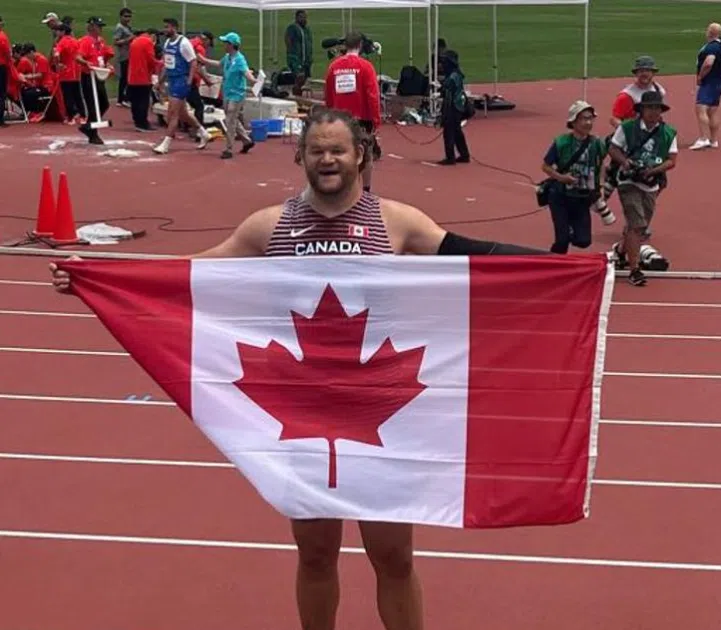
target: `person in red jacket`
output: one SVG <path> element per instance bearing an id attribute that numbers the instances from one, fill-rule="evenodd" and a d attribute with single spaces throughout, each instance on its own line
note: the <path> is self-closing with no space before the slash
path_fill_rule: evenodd
<path id="1" fill-rule="evenodd" d="M 90 17 L 87 22 L 87 34 L 78 41 L 78 52 L 77 61 L 80 66 L 81 74 L 80 80 L 81 88 L 87 111 L 87 122 L 79 127 L 80 131 L 88 137 L 89 143 L 94 144 L 104 144 L 97 131 L 91 127 L 91 123 L 100 121 L 109 108 L 109 101 L 104 81 L 96 79 L 96 86 L 99 111 L 96 111 L 91 75 L 91 67 L 107 67 L 113 70 L 108 61 L 114 57 L 114 49 L 106 43 L 101 34 L 105 23 L 100 17 Z"/>
<path id="2" fill-rule="evenodd" d="M 325 79 L 325 102 L 327 107 L 348 112 L 360 123 L 367 135 L 365 146 L 368 153 L 368 162 L 362 173 L 364 191 L 370 191 L 372 170 L 372 150 L 376 142 L 376 133 L 381 124 L 381 114 L 378 78 L 373 64 L 359 55 L 364 39 L 360 33 L 352 32 L 345 37 L 346 52 L 332 61 L 329 65 Z"/>
<path id="3" fill-rule="evenodd" d="M 129 48 L 129 59 L 127 85 L 127 94 L 130 100 L 132 116 L 136 130 L 143 132 L 153 130 L 148 120 L 148 113 L 150 106 L 153 80 L 153 76 L 159 74 L 155 52 L 155 48 L 159 32 L 155 29 L 149 29 L 137 33 L 135 38 L 131 42 Z"/>

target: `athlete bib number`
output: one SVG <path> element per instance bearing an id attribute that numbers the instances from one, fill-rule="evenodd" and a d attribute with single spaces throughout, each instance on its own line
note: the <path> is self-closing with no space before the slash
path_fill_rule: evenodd
<path id="1" fill-rule="evenodd" d="M 176 62 L 175 57 L 173 54 L 169 54 L 167 52 L 164 56 L 164 62 L 165 68 L 170 70 L 174 70 L 176 66 Z"/>
<path id="2" fill-rule="evenodd" d="M 335 76 L 335 90 L 337 94 L 344 94 L 351 93 L 356 91 L 356 74 L 340 74 Z"/>

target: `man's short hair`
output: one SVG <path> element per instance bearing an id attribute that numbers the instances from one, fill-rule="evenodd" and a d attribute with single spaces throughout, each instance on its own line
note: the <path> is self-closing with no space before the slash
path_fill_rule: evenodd
<path id="1" fill-rule="evenodd" d="M 173 18 L 165 18 L 162 22 L 166 24 L 172 26 L 176 28 L 179 28 L 179 23 L 177 19 Z"/>
<path id="2" fill-rule="evenodd" d="M 361 47 L 364 39 L 362 34 L 354 31 L 355 32 L 348 33 L 345 38 L 345 46 L 347 50 L 359 50 Z"/>

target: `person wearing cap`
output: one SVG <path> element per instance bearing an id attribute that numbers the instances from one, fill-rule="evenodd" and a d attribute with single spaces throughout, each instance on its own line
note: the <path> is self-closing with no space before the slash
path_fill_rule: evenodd
<path id="1" fill-rule="evenodd" d="M 256 78 L 249 68 L 246 58 L 240 51 L 241 38 L 236 32 L 230 32 L 218 38 L 225 44 L 226 54 L 218 61 L 203 57 L 202 62 L 210 66 L 220 67 L 223 72 L 223 98 L 227 133 L 226 138 L 226 148 L 221 155 L 221 158 L 226 159 L 233 157 L 234 144 L 236 136 L 240 136 L 243 143 L 242 153 L 247 153 L 255 144 L 245 127 L 243 117 L 243 106 L 246 95 L 247 81 L 256 82 Z"/>
<path id="2" fill-rule="evenodd" d="M 618 192 L 626 223 L 621 241 L 612 247 L 619 267 L 630 266 L 629 282 L 636 287 L 646 285 L 646 278 L 640 268 L 640 248 L 644 233 L 650 224 L 655 212 L 657 199 L 660 189 L 659 180 L 669 170 L 675 167 L 678 150 L 676 129 L 661 119 L 663 114 L 670 109 L 659 91 L 650 91 L 643 94 L 639 103 L 635 105 L 638 117 L 621 123 L 613 134 L 609 147 L 609 153 L 613 161 L 619 165 L 618 180 Z"/>
<path id="3" fill-rule="evenodd" d="M 128 81 L 129 59 L 129 46 L 135 36 L 131 27 L 132 13 L 131 9 L 125 7 L 119 11 L 119 22 L 117 23 L 113 32 L 113 41 L 115 48 L 117 65 L 116 70 L 118 77 L 118 87 L 117 106 L 122 107 L 130 107 L 130 99 L 127 91 Z"/>
<path id="4" fill-rule="evenodd" d="M 717 113 L 721 98 L 721 26 L 717 23 L 710 23 L 706 31 L 706 42 L 698 52 L 696 72 L 697 81 L 696 108 L 696 116 L 700 134 L 699 138 L 690 146 L 690 150 L 698 150 L 712 148 L 718 148 L 718 138 L 719 122 L 717 118 Z"/>
<path id="5" fill-rule="evenodd" d="M 556 137 L 549 148 L 543 160 L 542 169 L 551 180 L 549 191 L 549 205 L 554 231 L 554 241 L 550 249 L 553 254 L 566 254 L 571 244 L 579 248 L 588 248 L 592 242 L 591 205 L 600 197 L 602 166 L 607 153 L 604 141 L 592 133 L 596 112 L 594 107 L 586 101 L 578 100 L 570 106 L 565 124 L 569 131 Z"/>
<path id="6" fill-rule="evenodd" d="M 105 23 L 101 18 L 94 16 L 87 19 L 87 34 L 79 39 L 77 60 L 81 71 L 80 83 L 87 114 L 87 122 L 78 128 L 88 139 L 89 143 L 99 145 L 104 144 L 97 130 L 90 125 L 94 122 L 100 122 L 109 108 L 109 101 L 104 80 L 99 80 L 96 76 L 97 110 L 95 104 L 95 97 L 91 75 L 93 67 L 103 68 L 108 67 L 108 61 L 114 57 L 114 50 L 105 41 L 101 34 Z"/>
<path id="7" fill-rule="evenodd" d="M 176 18 L 168 18 L 164 20 L 166 39 L 163 49 L 163 58 L 164 66 L 158 83 L 162 85 L 167 78 L 168 109 L 167 116 L 167 129 L 166 134 L 161 143 L 153 148 L 154 153 L 167 154 L 180 121 L 199 131 L 200 141 L 197 148 L 204 149 L 212 138 L 201 122 L 188 110 L 186 100 L 190 92 L 198 63 L 197 56 L 188 38 L 179 33 L 179 24 Z"/>
<path id="8" fill-rule="evenodd" d="M 613 103 L 610 124 L 614 131 L 623 121 L 635 119 L 637 115 L 635 107 L 644 93 L 651 90 L 659 92 L 665 98 L 667 90 L 655 79 L 659 70 L 653 57 L 646 55 L 641 55 L 635 59 L 631 72 L 634 77 L 634 81 L 624 87 L 616 97 Z M 608 167 L 605 173 L 602 197 L 595 208 L 605 225 L 612 225 L 617 218 L 608 207 L 608 202 L 618 185 L 616 180 L 618 165 L 612 162 Z M 607 146 L 613 134 L 613 130 L 607 137 Z"/>

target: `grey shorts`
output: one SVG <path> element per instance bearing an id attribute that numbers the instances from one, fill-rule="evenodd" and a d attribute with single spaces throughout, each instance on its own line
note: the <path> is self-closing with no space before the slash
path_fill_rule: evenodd
<path id="1" fill-rule="evenodd" d="M 628 228 L 635 229 L 643 229 L 648 227 L 653 217 L 655 210 L 658 191 L 652 192 L 645 191 L 634 185 L 623 185 L 618 187 L 619 199 L 622 205 L 624 214 Z"/>

